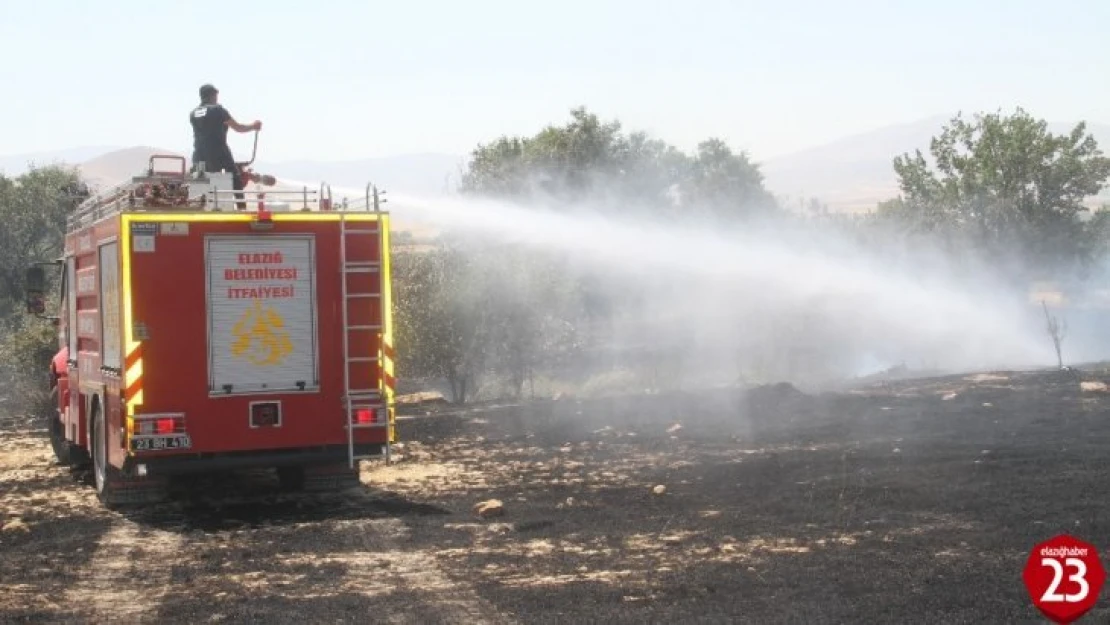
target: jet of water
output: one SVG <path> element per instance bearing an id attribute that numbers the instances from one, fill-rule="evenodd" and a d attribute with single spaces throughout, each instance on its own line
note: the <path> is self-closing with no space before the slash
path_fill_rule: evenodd
<path id="1" fill-rule="evenodd" d="M 913 361 L 956 370 L 1043 365 L 1054 357 L 1033 309 L 1025 300 L 1025 294 L 1006 289 L 986 276 L 976 277 L 965 267 L 951 267 L 920 256 L 900 266 L 837 237 L 831 230 L 814 235 L 761 226 L 728 228 L 687 225 L 680 215 L 654 219 L 619 218 L 585 207 L 534 207 L 503 201 L 454 197 L 429 199 L 391 194 L 387 207 L 397 222 L 436 228 L 562 253 L 600 273 L 642 281 L 678 284 L 679 301 L 660 301 L 655 304 L 702 327 L 707 346 L 714 344 L 711 325 L 720 324 L 721 337 L 742 325 L 754 333 L 779 319 L 806 315 L 821 318 L 820 331 L 785 339 L 800 343 L 835 343 L 855 353 L 850 367 Z M 334 188 L 335 197 L 361 198 L 365 190 Z"/>

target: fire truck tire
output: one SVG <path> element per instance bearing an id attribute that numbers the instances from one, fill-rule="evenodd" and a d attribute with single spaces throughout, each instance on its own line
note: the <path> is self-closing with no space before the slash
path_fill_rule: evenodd
<path id="1" fill-rule="evenodd" d="M 90 443 L 93 468 L 94 487 L 97 495 L 104 504 L 114 504 L 113 469 L 108 461 L 106 416 L 97 404 L 90 413 Z"/>
<path id="2" fill-rule="evenodd" d="M 167 494 L 164 484 L 160 481 L 129 478 L 108 462 L 107 433 L 106 417 L 100 406 L 96 405 L 90 415 L 93 474 L 94 486 L 98 497 L 103 504 L 110 508 L 114 508 L 124 505 L 154 503 L 164 500 Z"/>
<path id="3" fill-rule="evenodd" d="M 80 449 L 65 439 L 60 412 L 57 408 L 58 402 L 58 387 L 56 383 L 51 390 L 50 398 L 51 410 L 48 419 L 48 431 L 53 452 L 59 464 L 63 466 L 81 465 L 87 462 L 88 458 L 82 454 Z"/>

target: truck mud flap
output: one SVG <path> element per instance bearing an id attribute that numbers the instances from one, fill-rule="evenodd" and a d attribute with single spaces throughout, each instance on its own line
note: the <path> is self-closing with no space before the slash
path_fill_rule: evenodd
<path id="1" fill-rule="evenodd" d="M 351 469 L 345 464 L 304 467 L 279 467 L 279 478 L 286 489 L 310 492 L 326 492 L 344 490 L 361 486 L 359 468 Z"/>
<path id="2" fill-rule="evenodd" d="M 103 503 L 111 507 L 119 506 L 152 504 L 165 502 L 168 498 L 168 483 L 166 479 L 152 478 L 127 478 L 117 474 L 109 479 L 108 488 L 99 496 Z"/>

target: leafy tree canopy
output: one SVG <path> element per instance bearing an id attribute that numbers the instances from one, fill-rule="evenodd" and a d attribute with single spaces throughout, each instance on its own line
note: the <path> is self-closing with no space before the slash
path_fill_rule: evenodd
<path id="1" fill-rule="evenodd" d="M 643 132 L 624 133 L 618 121 L 603 122 L 583 107 L 571 110 L 571 119 L 563 126 L 549 125 L 530 137 L 501 137 L 474 150 L 460 190 L 465 193 L 512 199 L 552 198 L 561 202 L 592 201 L 607 205 L 652 210 L 679 208 L 725 218 L 774 208 L 773 197 L 764 189 L 762 174 L 746 153 L 736 153 L 721 139 L 711 138 L 700 143 L 695 154 L 689 155 L 670 145 Z"/>
<path id="2" fill-rule="evenodd" d="M 1083 122 L 1078 124 L 1068 134 L 1056 135 L 1049 132 L 1046 123 L 1019 109 L 1009 117 L 997 113 L 976 115 L 971 122 L 957 115 L 930 144 L 932 167 L 920 150 L 894 158 L 893 165 L 900 182 L 902 197 L 883 206 L 882 212 L 902 218 L 913 227 L 967 243 L 995 258 L 1022 257 L 1032 268 L 1061 269 L 1089 259 L 1094 248 L 1082 219 L 1085 199 L 1100 192 L 1110 173 L 1110 160 L 1104 156 Z"/>
<path id="3" fill-rule="evenodd" d="M 33 168 L 19 177 L 11 178 L 0 175 L 0 316 L 10 315 L 22 303 L 24 271 L 31 263 L 53 260 L 61 255 L 66 217 L 80 199 L 81 181 L 78 173 L 75 169 L 52 166 L 43 168 Z"/>

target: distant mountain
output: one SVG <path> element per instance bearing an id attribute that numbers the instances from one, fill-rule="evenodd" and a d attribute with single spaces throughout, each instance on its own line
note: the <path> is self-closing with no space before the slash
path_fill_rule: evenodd
<path id="1" fill-rule="evenodd" d="M 318 188 L 323 181 L 334 187 L 345 187 L 361 190 L 369 183 L 396 193 L 429 196 L 439 195 L 456 186 L 465 160 L 459 156 L 432 153 L 394 156 L 350 161 L 327 162 L 323 161 L 256 162 L 252 168 L 257 171 L 274 175 L 281 180 L 296 184 L 305 183 L 311 188 Z M 90 158 L 77 161 L 78 167 L 89 184 L 98 188 L 108 188 L 146 170 L 151 156 L 157 154 L 186 157 L 186 167 L 192 166 L 187 155 L 176 151 L 147 146 L 138 146 L 101 152 Z M 170 161 L 158 160 L 155 165 L 160 169 L 175 169 L 181 165 Z M 58 157 L 51 162 L 77 160 Z"/>
<path id="2" fill-rule="evenodd" d="M 848 137 L 820 146 L 764 161 L 762 165 L 767 187 L 796 207 L 813 197 L 826 204 L 830 211 L 849 212 L 873 209 L 877 203 L 898 195 L 897 179 L 892 164 L 895 157 L 919 149 L 928 157 L 930 140 L 939 133 L 952 116 L 937 116 L 910 123 L 895 125 Z M 1088 129 L 1106 153 L 1110 154 L 1110 125 L 1088 121 Z M 1074 127 L 1074 123 L 1049 123 L 1049 131 L 1059 134 L 1068 132 Z M 1105 201 L 1110 201 L 1110 189 L 1100 197 Z"/>
<path id="3" fill-rule="evenodd" d="M 0 156 L 0 174 L 8 176 L 18 176 L 27 170 L 30 165 L 38 167 L 56 164 L 76 164 L 114 150 L 121 149 L 117 146 L 85 146 L 56 151 L 8 155 Z"/>
<path id="4" fill-rule="evenodd" d="M 78 164 L 78 168 L 87 183 L 95 189 L 106 189 L 123 182 L 146 171 L 150 163 L 151 155 L 185 156 L 178 152 L 146 146 L 137 146 L 128 148 L 115 150 L 101 154 Z M 179 170 L 181 163 L 166 159 L 157 159 L 154 164 L 157 170 Z"/>

